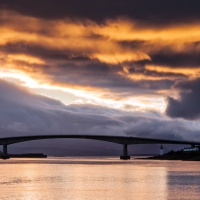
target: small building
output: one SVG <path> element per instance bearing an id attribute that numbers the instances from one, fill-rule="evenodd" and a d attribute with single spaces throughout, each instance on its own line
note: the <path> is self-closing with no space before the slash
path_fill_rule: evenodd
<path id="1" fill-rule="evenodd" d="M 199 146 L 191 147 L 193 146 L 189 147 L 185 147 L 183 150 L 184 152 L 188 152 L 199 151 Z"/>

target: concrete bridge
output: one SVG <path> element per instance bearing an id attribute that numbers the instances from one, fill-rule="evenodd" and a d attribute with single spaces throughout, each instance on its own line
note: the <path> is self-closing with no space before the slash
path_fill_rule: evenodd
<path id="1" fill-rule="evenodd" d="M 120 157 L 120 159 L 130 159 L 130 157 L 128 154 L 128 145 L 139 144 L 183 144 L 195 146 L 196 145 L 200 145 L 200 142 L 191 141 L 173 140 L 158 139 L 148 138 L 133 137 L 121 136 L 117 136 L 97 135 L 36 135 L 32 136 L 26 136 L 12 137 L 0 138 L 0 145 L 3 145 L 3 158 L 9 158 L 9 155 L 7 150 L 9 145 L 22 142 L 35 140 L 48 139 L 67 138 L 88 139 L 104 141 L 115 143 L 123 145 L 123 153 Z"/>

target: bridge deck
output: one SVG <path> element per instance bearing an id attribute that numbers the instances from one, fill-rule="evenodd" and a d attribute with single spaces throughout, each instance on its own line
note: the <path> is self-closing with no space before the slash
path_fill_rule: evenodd
<path id="1" fill-rule="evenodd" d="M 88 139 L 104 141 L 116 143 L 121 144 L 125 144 L 129 145 L 134 144 L 181 144 L 196 145 L 200 145 L 200 142 L 192 141 L 172 140 L 161 139 L 147 138 L 134 137 L 120 136 L 116 136 L 98 135 L 36 135 L 32 136 L 24 136 L 12 137 L 0 138 L 0 145 L 8 145 L 12 144 L 17 143 L 28 141 L 46 139 L 50 139 L 67 138 L 76 139 L 74 138 L 81 139 Z"/>

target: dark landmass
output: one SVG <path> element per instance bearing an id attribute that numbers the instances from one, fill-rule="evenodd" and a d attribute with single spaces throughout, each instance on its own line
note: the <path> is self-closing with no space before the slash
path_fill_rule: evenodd
<path id="1" fill-rule="evenodd" d="M 9 154 L 5 156 L 6 155 L 0 155 L 1 160 L 2 159 L 17 158 L 47 158 L 47 155 L 45 155 L 42 153 L 29 153 L 25 154 Z"/>
<path id="2" fill-rule="evenodd" d="M 173 150 L 163 155 L 159 155 L 151 157 L 143 158 L 145 159 L 162 160 L 175 160 L 192 161 L 200 161 L 200 151 L 196 151 L 186 152 L 182 150 L 178 151 L 173 151 Z"/>

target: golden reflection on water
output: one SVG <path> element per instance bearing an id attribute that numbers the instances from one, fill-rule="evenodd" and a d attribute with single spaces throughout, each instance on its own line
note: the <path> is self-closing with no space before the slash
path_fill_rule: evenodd
<path id="1" fill-rule="evenodd" d="M 160 161 L 134 160 L 126 161 L 121 161 L 116 158 L 105 158 L 101 159 L 93 158 L 50 158 L 46 159 L 22 159 L 20 160 L 14 159 L 6 161 L 0 161 L 0 170 L 1 174 L 0 187 L 1 188 L 0 199 L 9 199 L 13 200 L 20 199 L 27 200 L 54 199 L 59 200 L 68 199 L 83 200 L 112 199 L 121 200 L 126 199 L 147 200 L 190 199 L 191 196 L 193 200 L 197 200 L 200 194 L 199 186 L 200 176 L 199 164 L 195 163 L 192 167 L 190 163 L 186 162 Z"/>

